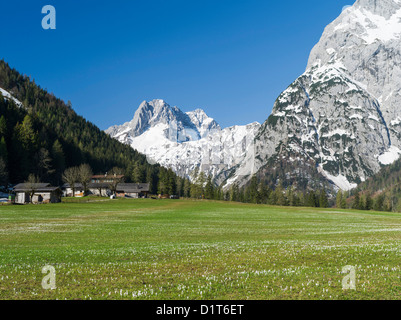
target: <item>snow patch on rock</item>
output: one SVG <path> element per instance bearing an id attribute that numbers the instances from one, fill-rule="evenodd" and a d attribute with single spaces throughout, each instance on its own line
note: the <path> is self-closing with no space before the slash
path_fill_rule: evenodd
<path id="1" fill-rule="evenodd" d="M 394 146 L 391 146 L 388 150 L 388 151 L 378 157 L 379 162 L 384 165 L 389 165 L 393 163 L 400 158 L 401 152 L 401 150 L 398 148 Z"/>
<path id="2" fill-rule="evenodd" d="M 12 99 L 18 107 L 22 107 L 23 105 L 19 100 L 15 98 L 7 91 L 1 88 L 0 87 L 0 92 L 5 99 Z"/>

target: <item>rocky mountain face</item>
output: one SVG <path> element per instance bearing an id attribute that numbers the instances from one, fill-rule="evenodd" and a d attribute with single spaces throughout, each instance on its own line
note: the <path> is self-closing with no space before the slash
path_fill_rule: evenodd
<path id="1" fill-rule="evenodd" d="M 133 148 L 146 155 L 149 162 L 158 163 L 163 166 L 171 168 L 178 174 L 185 177 L 194 178 L 194 172 L 201 170 L 207 175 L 211 174 L 219 184 L 226 180 L 245 158 L 249 148 L 253 143 L 255 135 L 260 127 L 259 123 L 253 123 L 246 126 L 236 126 L 223 129 L 215 120 L 207 116 L 205 112 L 201 109 L 185 113 L 176 107 L 172 107 L 162 100 L 154 100 L 150 102 L 143 102 L 135 113 L 133 120 L 120 126 L 114 126 L 106 130 L 109 135 L 123 143 L 128 144 Z"/>
<path id="2" fill-rule="evenodd" d="M 256 136 L 255 143 L 254 156 L 246 161 L 254 161 L 254 167 L 261 179 L 266 177 L 302 185 L 318 184 L 349 190 L 373 174 L 379 171 L 382 166 L 394 162 L 401 153 L 401 53 L 401 0 L 358 0 L 353 6 L 343 11 L 341 15 L 326 28 L 319 42 L 312 50 L 305 73 L 293 82 L 276 100 L 272 114 L 262 126 Z M 245 183 L 250 178 L 249 171 L 240 169 L 250 167 L 249 163 L 243 162 L 229 182 Z"/>
<path id="3" fill-rule="evenodd" d="M 197 109 L 194 111 L 185 113 L 189 116 L 189 117 L 191 121 L 196 127 L 199 133 L 201 138 L 208 136 L 211 131 L 216 130 L 218 130 L 217 131 L 221 129 L 218 123 L 213 119 L 207 116 L 207 114 L 201 109 Z"/>
<path id="4" fill-rule="evenodd" d="M 123 142 L 129 143 L 131 139 L 141 135 L 151 128 L 158 126 L 168 128 L 166 132 L 169 136 L 167 138 L 172 141 L 182 142 L 198 140 L 201 138 L 200 133 L 196 125 L 192 121 L 189 115 L 186 114 L 176 107 L 171 107 L 162 100 L 154 100 L 150 102 L 144 101 L 139 107 L 135 113 L 134 117 L 131 121 L 126 123 L 121 126 L 114 126 L 106 130 L 107 133 Z M 193 117 L 195 120 L 196 116 L 194 113 Z"/>

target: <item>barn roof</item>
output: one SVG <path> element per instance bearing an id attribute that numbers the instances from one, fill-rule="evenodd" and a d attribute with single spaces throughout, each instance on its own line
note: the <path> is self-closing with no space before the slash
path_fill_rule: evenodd
<path id="1" fill-rule="evenodd" d="M 110 183 L 89 183 L 88 188 L 93 189 L 97 189 L 99 188 L 106 189 L 110 188 Z"/>
<path id="2" fill-rule="evenodd" d="M 117 192 L 132 193 L 149 192 L 150 188 L 150 184 L 148 183 L 120 183 L 119 185 L 118 183 L 116 190 Z"/>
<path id="3" fill-rule="evenodd" d="M 83 187 L 84 186 L 80 183 L 75 183 L 74 185 L 76 189 L 82 189 Z M 69 188 L 72 186 L 68 183 L 66 183 L 60 187 L 63 189 Z"/>
<path id="4" fill-rule="evenodd" d="M 32 190 L 35 190 L 35 192 L 51 192 L 55 191 L 60 188 L 51 186 L 50 183 L 21 183 L 17 185 L 16 185 L 13 190 L 16 192 L 28 192 Z"/>
<path id="5" fill-rule="evenodd" d="M 33 188 L 31 187 L 38 188 L 44 188 L 50 186 L 50 183 L 20 183 L 15 186 L 14 189 L 20 189 Z"/>

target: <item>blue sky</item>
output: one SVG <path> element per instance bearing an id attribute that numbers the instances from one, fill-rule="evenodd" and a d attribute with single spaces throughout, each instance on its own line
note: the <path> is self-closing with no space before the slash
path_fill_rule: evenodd
<path id="1" fill-rule="evenodd" d="M 326 25 L 338 16 L 344 6 L 352 4 L 353 0 L 297 0 L 279 1 L 257 0 L 152 0 L 76 1 L 54 0 L 1 1 L 0 8 L 0 27 L 1 33 L 0 56 L 21 73 L 32 76 L 39 85 L 66 101 L 70 100 L 76 112 L 103 129 L 131 120 L 136 109 L 143 100 L 163 99 L 172 106 L 178 105 L 185 112 L 201 107 L 224 127 L 256 121 L 263 122 L 270 115 L 274 102 L 280 93 L 304 71 L 310 51 L 319 39 Z M 45 30 L 41 28 L 42 7 L 49 4 L 56 8 L 57 30 Z"/>

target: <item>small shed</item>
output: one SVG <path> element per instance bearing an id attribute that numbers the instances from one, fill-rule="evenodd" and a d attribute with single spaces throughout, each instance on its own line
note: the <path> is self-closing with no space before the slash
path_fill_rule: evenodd
<path id="1" fill-rule="evenodd" d="M 70 184 L 66 183 L 61 187 L 61 188 L 64 197 L 73 197 L 74 192 Z M 75 183 L 74 185 L 75 189 L 75 197 L 83 197 L 84 195 L 84 189 L 83 185 L 79 183 Z"/>
<path id="2" fill-rule="evenodd" d="M 50 183 L 22 183 L 17 185 L 13 189 L 15 196 L 15 203 L 19 204 L 34 203 L 38 204 L 39 203 L 56 203 L 61 202 L 61 198 L 62 192 L 60 188 L 51 186 Z M 33 193 L 32 200 L 31 197 L 32 192 Z"/>

